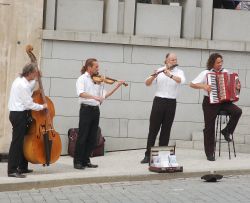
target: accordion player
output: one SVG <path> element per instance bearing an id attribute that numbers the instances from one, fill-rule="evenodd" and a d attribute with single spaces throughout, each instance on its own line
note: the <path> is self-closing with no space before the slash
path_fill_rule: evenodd
<path id="1" fill-rule="evenodd" d="M 239 78 L 237 73 L 217 72 L 213 72 L 215 73 L 207 73 L 207 84 L 211 86 L 211 90 L 209 94 L 209 99 L 211 104 L 221 103 L 230 101 L 234 102 L 239 100 L 239 95 L 240 91 L 236 88 L 238 83 L 240 83 Z"/>

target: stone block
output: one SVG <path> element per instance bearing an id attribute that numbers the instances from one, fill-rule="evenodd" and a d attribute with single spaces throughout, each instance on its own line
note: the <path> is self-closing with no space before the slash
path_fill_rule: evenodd
<path id="1" fill-rule="evenodd" d="M 208 49 L 221 50 L 239 51 L 244 51 L 245 49 L 245 43 L 243 42 L 239 42 L 227 41 L 217 40 L 216 39 L 208 41 Z"/>
<path id="2" fill-rule="evenodd" d="M 176 140 L 176 147 L 179 148 L 193 149 L 193 141 L 186 141 L 180 140 Z"/>
<path id="3" fill-rule="evenodd" d="M 51 96 L 62 97 L 77 97 L 76 88 L 76 79 L 51 78 L 51 82 L 50 93 Z"/>
<path id="4" fill-rule="evenodd" d="M 74 0 L 74 2 L 66 0 L 61 0 L 58 2 L 57 15 L 57 19 L 56 26 L 57 30 L 70 30 L 88 32 L 102 32 L 103 18 L 103 1 L 95 1 L 87 0 L 89 1 Z"/>
<path id="5" fill-rule="evenodd" d="M 66 134 L 68 134 L 68 130 L 71 128 L 78 128 L 79 116 L 68 116 L 70 117 L 62 116 L 55 116 L 53 120 L 55 130 L 60 134 L 68 135 Z"/>
<path id="6" fill-rule="evenodd" d="M 102 117 L 107 118 L 115 118 L 134 119 L 148 119 L 150 114 L 151 108 L 152 103 L 150 102 L 129 101 L 128 101 L 108 100 L 101 106 L 101 113 Z"/>
<path id="7" fill-rule="evenodd" d="M 109 151 L 124 150 L 132 149 L 145 148 L 146 146 L 146 139 L 142 139 L 128 138 L 119 138 L 109 137 L 105 137 L 106 140 L 105 145 L 105 151 Z"/>
<path id="8" fill-rule="evenodd" d="M 182 66 L 189 66 L 200 67 L 200 61 L 198 60 L 192 60 L 195 58 L 201 58 L 201 52 L 200 50 L 190 49 L 188 51 L 184 49 L 176 48 L 170 48 L 154 47 L 150 47 L 134 46 L 133 49 L 133 55 L 132 57 L 133 63 L 154 64 L 163 64 L 165 59 L 166 54 L 172 52 L 176 53 L 179 65 Z"/>
<path id="9" fill-rule="evenodd" d="M 250 106 L 250 89 L 246 88 L 242 88 L 240 94 L 240 98 L 238 102 L 237 101 L 237 105 L 248 106 Z"/>
<path id="10" fill-rule="evenodd" d="M 119 133 L 120 137 L 128 137 L 128 124 L 129 120 L 127 119 L 119 119 L 120 123 L 119 122 L 120 126 L 120 130 L 119 128 L 120 132 Z"/>
<path id="11" fill-rule="evenodd" d="M 182 85 L 179 89 L 179 93 L 177 99 L 178 102 L 183 103 L 188 103 L 192 104 L 194 103 L 198 103 L 199 95 L 199 91 L 194 91 L 194 89 L 190 88 L 189 85 Z"/>
<path id="12" fill-rule="evenodd" d="M 100 120 L 100 124 L 99 125 L 101 128 L 103 136 L 114 137 L 120 137 L 119 132 L 120 134 L 119 129 L 119 119 L 115 119 L 103 118 L 103 116 Z"/>
<path id="13" fill-rule="evenodd" d="M 43 40 L 42 47 L 42 57 L 47 58 L 51 58 L 52 56 L 53 42 L 50 40 Z"/>
<path id="14" fill-rule="evenodd" d="M 154 72 L 153 71 L 162 66 L 158 65 L 152 65 L 128 63 L 121 63 L 105 62 L 101 62 L 103 61 L 99 62 L 100 66 L 100 74 L 105 74 L 109 77 L 116 79 L 123 80 L 130 82 L 140 83 L 144 83 L 147 77 Z"/>
<path id="15" fill-rule="evenodd" d="M 71 60 L 57 59 L 43 58 L 41 68 L 43 77 L 59 78 L 63 79 L 64 78 L 75 78 L 75 81 L 81 75 L 80 70 L 81 70 L 83 65 L 81 60 Z"/>
<path id="16" fill-rule="evenodd" d="M 250 41 L 250 37 L 248 33 L 250 32 L 250 27 L 249 23 L 245 20 L 241 20 L 244 19 L 248 19 L 250 18 L 250 14 L 249 12 L 241 11 L 235 11 L 228 9 L 214 9 L 213 31 L 213 39 L 218 40 L 239 41 Z M 233 24 L 233 28 L 232 30 L 232 26 Z"/>
<path id="17" fill-rule="evenodd" d="M 203 121 L 203 113 L 200 104 L 188 104 L 178 103 L 176 110 L 175 121 L 184 121 L 195 122 L 202 123 Z M 191 109 L 192 111 L 192 112 L 190 111 Z"/>
<path id="18" fill-rule="evenodd" d="M 87 43 L 80 43 L 60 41 L 54 41 L 53 43 L 53 47 L 52 58 L 62 59 L 79 60 L 85 60 L 89 58 L 93 58 L 93 57 L 101 61 L 123 62 L 123 47 L 124 46 L 115 44 Z"/>
<path id="19" fill-rule="evenodd" d="M 61 155 L 67 155 L 68 153 L 68 136 L 64 134 L 60 134 L 61 144 L 62 142 L 62 148 Z"/>
<path id="20" fill-rule="evenodd" d="M 146 87 L 145 83 L 131 83 L 130 92 L 130 100 L 143 101 L 148 101 L 152 102 L 155 94 L 155 85 L 147 86 Z"/>
<path id="21" fill-rule="evenodd" d="M 204 135 L 202 131 L 196 131 L 192 132 L 192 140 L 195 141 L 203 141 L 204 139 Z"/>
<path id="22" fill-rule="evenodd" d="M 193 131 L 197 131 L 200 130 L 201 126 L 200 123 L 190 122 L 183 122 L 177 121 L 175 118 L 171 131 L 171 139 L 180 140 L 186 140 L 190 141 L 192 136 Z"/>
<path id="23" fill-rule="evenodd" d="M 50 98 L 54 104 L 55 108 L 55 115 L 60 116 L 69 116 L 73 117 L 75 116 L 79 116 L 79 112 L 80 106 L 78 102 L 78 98 L 72 98 L 54 97 L 50 97 Z M 67 107 L 71 107 L 72 108 L 67 108 Z"/>
<path id="24" fill-rule="evenodd" d="M 130 119 L 128 122 L 128 137 L 133 138 L 146 138 L 147 140 L 149 125 L 149 117 L 148 119 L 142 120 L 136 120 Z"/>
<path id="25" fill-rule="evenodd" d="M 47 78 L 43 77 L 42 78 L 41 77 L 42 81 L 44 92 L 46 96 L 51 96 L 50 93 L 51 83 L 51 79 L 46 77 Z"/>
<path id="26" fill-rule="evenodd" d="M 146 4 L 142 4 L 138 3 L 137 5 L 136 20 L 136 29 L 135 31 L 136 35 L 160 36 L 171 36 L 180 37 L 181 23 L 181 15 L 182 7 L 174 6 L 163 5 L 159 5 L 153 4 L 154 5 Z M 171 27 L 171 29 L 168 28 Z"/>
<path id="27" fill-rule="evenodd" d="M 124 48 L 124 61 L 122 62 L 126 63 L 130 63 L 128 64 L 132 63 L 132 56 L 133 46 L 129 45 L 125 45 L 123 46 Z"/>
<path id="28" fill-rule="evenodd" d="M 170 37 L 170 47 L 177 47 L 188 48 L 191 49 L 189 48 L 197 49 L 195 48 L 200 49 L 207 49 L 208 45 L 208 44 L 207 40 L 190 39 L 176 38 Z"/>
<path id="29" fill-rule="evenodd" d="M 193 149 L 202 150 L 204 150 L 204 142 L 202 141 L 193 141 Z"/>

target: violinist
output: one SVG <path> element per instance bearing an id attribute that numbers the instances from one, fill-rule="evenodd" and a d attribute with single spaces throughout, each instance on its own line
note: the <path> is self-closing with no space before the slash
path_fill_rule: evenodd
<path id="1" fill-rule="evenodd" d="M 10 177 L 23 178 L 27 177 L 22 173 L 29 173 L 33 171 L 28 168 L 28 163 L 23 154 L 23 146 L 24 136 L 26 135 L 28 126 L 30 121 L 30 110 L 40 111 L 47 108 L 47 104 L 42 104 L 34 103 L 32 97 L 34 87 L 36 82 L 35 79 L 38 73 L 36 69 L 36 64 L 32 63 L 28 63 L 30 64 L 25 65 L 20 76 L 16 78 L 12 84 L 8 106 L 9 112 L 10 110 L 9 118 L 13 128 L 12 135 L 12 140 L 10 146 L 8 157 L 8 176 Z"/>
<path id="2" fill-rule="evenodd" d="M 176 107 L 176 99 L 178 91 L 180 84 L 184 84 L 185 80 L 184 72 L 178 68 L 176 54 L 172 53 L 166 54 L 165 66 L 160 68 L 153 74 L 148 77 L 145 82 L 146 86 L 149 86 L 155 83 L 156 87 L 156 91 L 151 112 L 149 130 L 147 142 L 147 146 L 144 159 L 141 162 L 142 164 L 149 163 L 150 155 L 150 150 L 155 144 L 156 138 L 159 131 L 161 129 L 159 140 L 159 146 L 168 146 L 170 135 L 171 129 L 175 115 Z"/>
<path id="3" fill-rule="evenodd" d="M 86 167 L 91 168 L 95 168 L 99 166 L 90 162 L 90 156 L 96 144 L 97 137 L 97 133 L 99 122 L 100 114 L 99 107 L 102 102 L 107 98 L 113 94 L 125 81 L 118 81 L 115 87 L 111 91 L 107 92 L 104 89 L 102 84 L 101 86 L 102 81 L 94 81 L 93 78 L 98 75 L 99 67 L 98 61 L 94 58 L 90 58 L 86 60 L 86 61 L 81 71 L 82 75 L 77 79 L 76 86 L 77 95 L 79 98 L 80 108 L 79 117 L 79 134 L 76 142 L 74 158 L 74 169 L 83 169 Z"/>

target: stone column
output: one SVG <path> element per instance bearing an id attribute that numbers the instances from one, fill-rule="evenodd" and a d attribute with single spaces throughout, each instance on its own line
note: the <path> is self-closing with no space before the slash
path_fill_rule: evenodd
<path id="1" fill-rule="evenodd" d="M 133 35 L 134 33 L 135 18 L 136 0 L 125 0 L 124 13 L 124 34 L 126 34 Z"/>
<path id="2" fill-rule="evenodd" d="M 52 30 L 54 30 L 55 23 L 55 19 L 56 15 L 55 17 L 56 11 L 55 13 L 56 0 L 47 0 L 46 2 L 47 6 L 46 4 L 46 10 L 45 23 L 44 21 L 45 25 L 45 29 Z"/>
<path id="3" fill-rule="evenodd" d="M 118 6 L 119 0 L 105 0 L 104 3 L 104 33 L 117 33 L 118 31 L 118 12 L 119 8 Z"/>
<path id="4" fill-rule="evenodd" d="M 197 0 L 184 0 L 182 4 L 183 8 L 182 23 L 182 37 L 185 38 L 192 38 L 192 40 L 195 36 L 195 32 L 196 14 L 196 6 Z"/>
<path id="5" fill-rule="evenodd" d="M 198 0 L 198 4 L 201 8 L 201 37 L 202 39 L 206 39 L 210 40 L 212 35 L 212 28 L 213 10 L 213 0 Z"/>
<path id="6" fill-rule="evenodd" d="M 12 130 L 11 125 L 8 118 L 9 113 L 8 108 L 8 101 L 10 88 L 13 81 L 18 75 L 21 71 L 25 63 L 30 61 L 25 51 L 26 44 L 32 44 L 35 50 L 34 53 L 40 58 L 42 24 L 43 18 L 43 0 L 30 1 L 28 0 L 2 0 L 0 6 L 0 23 L 1 27 L 0 38 L 0 72 L 1 76 L 0 87 L 0 106 L 1 104 L 0 113 L 0 154 L 8 153 L 11 138 Z"/>

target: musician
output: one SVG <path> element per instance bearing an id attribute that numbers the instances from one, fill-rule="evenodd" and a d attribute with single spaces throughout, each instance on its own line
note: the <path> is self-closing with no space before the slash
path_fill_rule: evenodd
<path id="1" fill-rule="evenodd" d="M 169 142 L 170 135 L 171 129 L 175 115 L 176 109 L 176 99 L 178 91 L 180 84 L 184 84 L 185 80 L 184 72 L 177 67 L 177 59 L 176 54 L 172 53 L 166 54 L 165 66 L 158 69 L 155 74 L 148 77 L 145 82 L 146 86 L 150 86 L 154 83 L 156 86 L 156 91 L 151 112 L 150 119 L 149 131 L 147 141 L 147 147 L 144 158 L 141 162 L 142 164 L 149 163 L 150 148 L 154 146 L 157 135 L 161 127 L 161 130 L 159 140 L 159 146 L 167 146 Z"/>
<path id="2" fill-rule="evenodd" d="M 202 71 L 190 84 L 190 87 L 197 89 L 203 89 L 205 93 L 202 105 L 204 117 L 205 127 L 203 131 L 204 135 L 204 146 L 206 157 L 207 155 L 207 160 L 211 161 L 215 161 L 214 153 L 215 135 L 215 122 L 217 114 L 220 110 L 224 110 L 230 113 L 230 119 L 226 127 L 221 131 L 224 136 L 225 140 L 229 142 L 231 141 L 230 134 L 233 134 L 239 119 L 243 111 L 237 106 L 231 102 L 227 102 L 214 104 L 210 104 L 208 94 L 211 90 L 211 86 L 207 84 L 207 73 L 222 72 L 229 72 L 222 67 L 223 61 L 222 55 L 218 53 L 212 53 L 208 59 L 207 64 L 207 70 Z M 239 82 L 236 89 L 240 90 L 240 84 Z"/>
<path id="3" fill-rule="evenodd" d="M 33 171 L 28 168 L 28 163 L 23 154 L 23 145 L 24 137 L 26 134 L 28 129 L 30 110 L 40 111 L 47 108 L 47 104 L 40 104 L 34 103 L 32 98 L 33 90 L 35 86 L 35 79 L 37 76 L 36 64 L 32 63 L 27 63 L 24 67 L 20 76 L 16 78 L 12 84 L 8 106 L 9 112 L 10 110 L 9 118 L 13 128 L 12 135 L 12 140 L 10 146 L 8 157 L 8 176 L 10 177 L 23 178 L 27 177 L 21 173 L 29 173 Z"/>
<path id="4" fill-rule="evenodd" d="M 102 102 L 107 98 L 113 94 L 125 81 L 118 81 L 117 85 L 109 92 L 106 92 L 103 88 L 103 84 L 95 83 L 92 78 L 94 75 L 98 74 L 99 69 L 99 65 L 97 59 L 91 58 L 86 60 L 85 64 L 81 70 L 82 74 L 77 80 L 76 85 L 77 94 L 79 98 L 80 108 L 79 117 L 80 115 L 79 122 L 79 134 L 76 142 L 74 158 L 74 169 L 84 169 L 85 167 L 94 168 L 98 167 L 98 165 L 92 164 L 90 161 L 90 156 L 96 144 L 97 137 L 97 133 L 99 122 L 100 114 L 99 107 Z"/>

